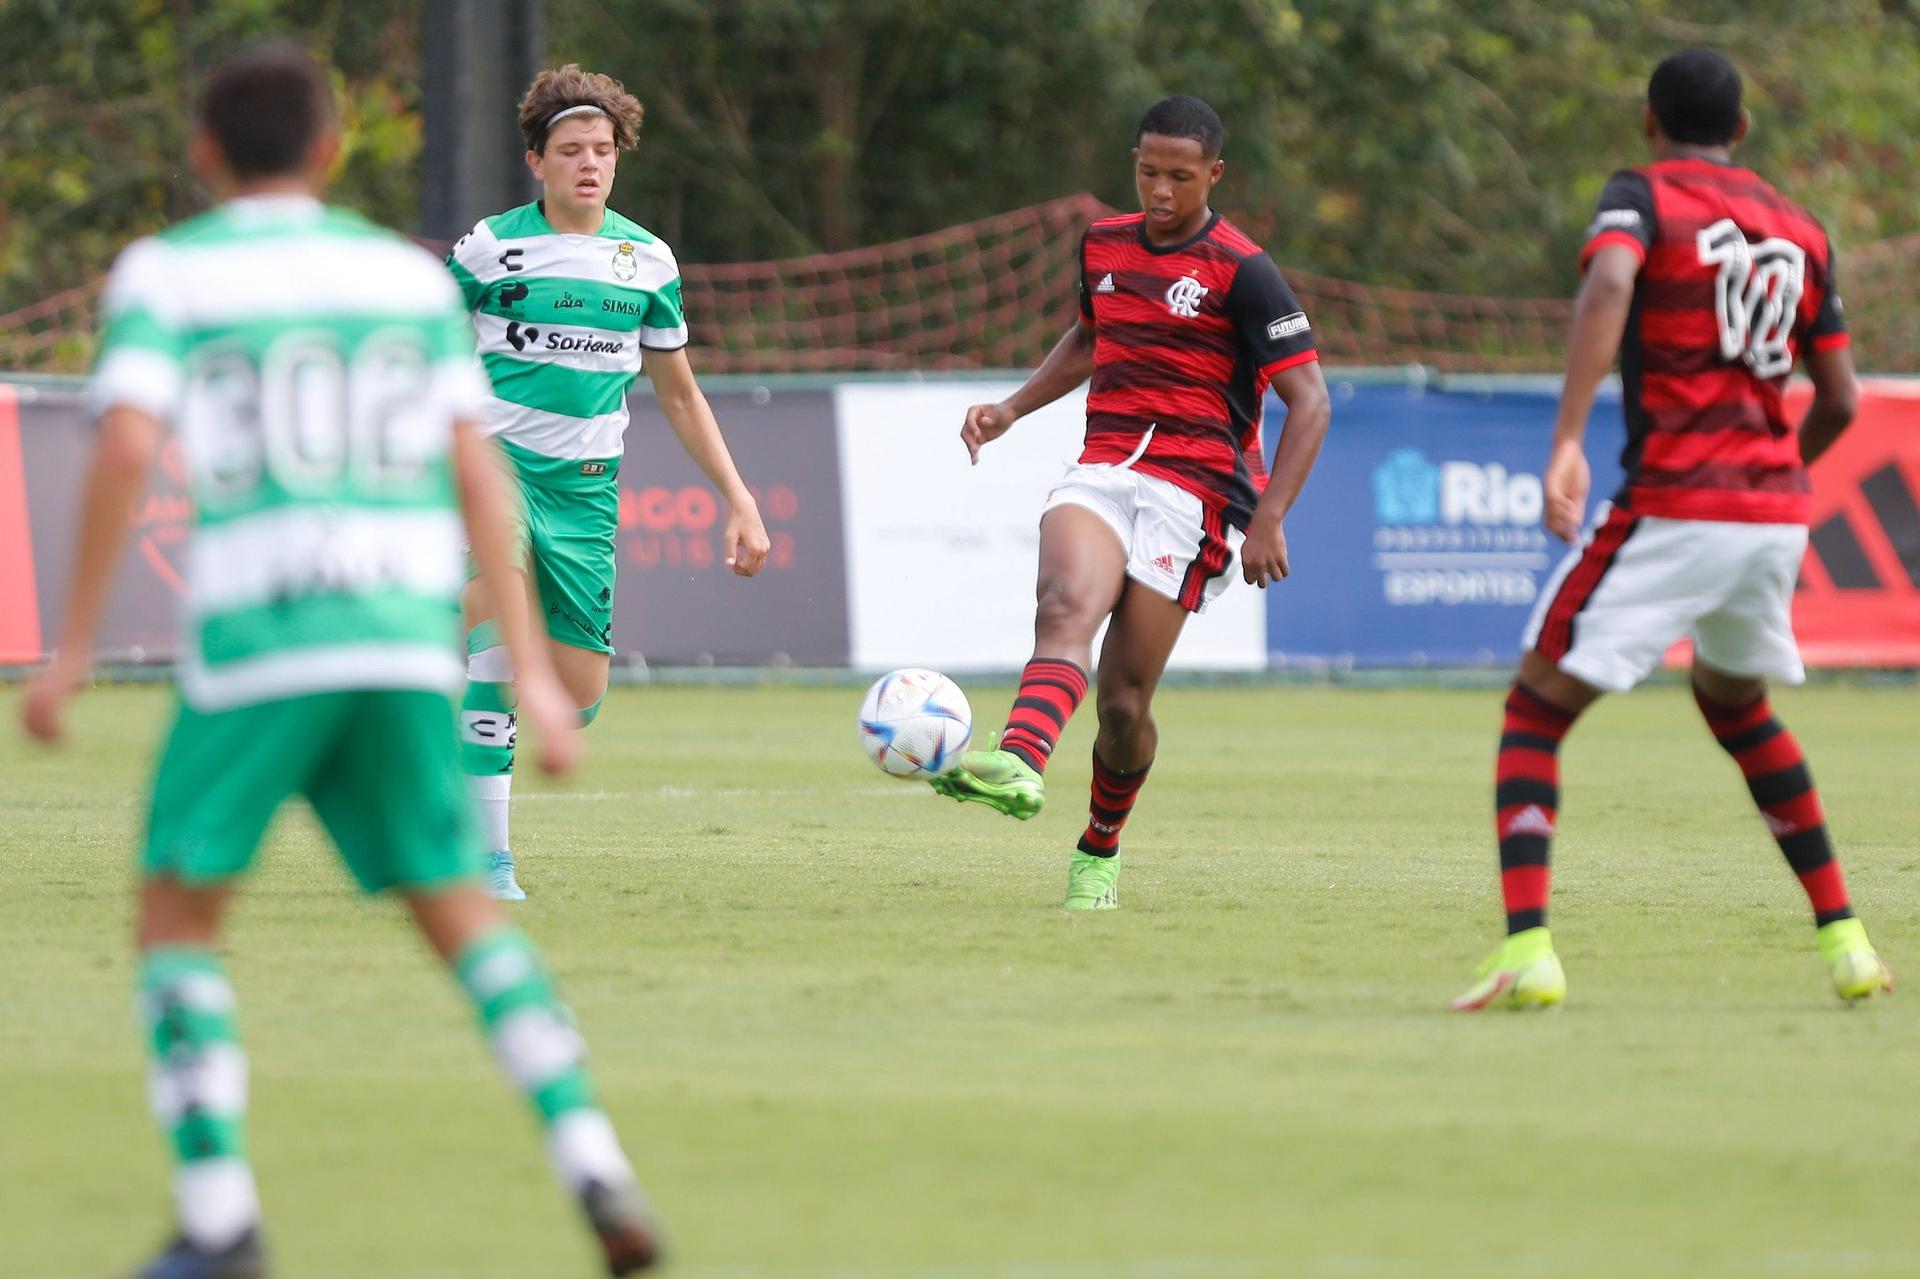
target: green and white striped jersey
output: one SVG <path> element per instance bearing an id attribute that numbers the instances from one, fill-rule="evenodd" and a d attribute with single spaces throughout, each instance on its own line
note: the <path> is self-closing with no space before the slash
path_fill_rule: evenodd
<path id="1" fill-rule="evenodd" d="M 487 397 L 458 290 L 435 257 L 358 217 L 305 197 L 241 198 L 126 249 L 113 269 L 104 300 L 104 332 L 91 392 L 95 411 L 130 405 L 175 426 L 196 515 L 184 573 L 180 687 L 189 706 L 210 711 L 323 691 L 382 688 L 456 690 L 464 677 L 457 611 L 466 563 L 450 455 L 453 421 L 481 418 Z"/>
<path id="2" fill-rule="evenodd" d="M 642 370 L 642 349 L 675 351 L 688 343 L 677 264 L 667 245 L 633 222 L 608 209 L 597 235 L 558 234 L 536 202 L 483 220 L 456 244 L 446 261 L 474 314 L 480 349 L 495 397 L 488 410 L 488 431 L 517 447 L 548 458 L 602 460 L 619 457 L 628 420 L 627 394 Z"/>

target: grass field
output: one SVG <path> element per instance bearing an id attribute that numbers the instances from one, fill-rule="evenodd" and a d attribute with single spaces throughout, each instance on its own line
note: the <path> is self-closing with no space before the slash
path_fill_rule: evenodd
<path id="1" fill-rule="evenodd" d="M 1573 987 L 1558 1015 L 1457 1017 L 1441 1011 L 1498 932 L 1488 807 L 1498 693 L 1256 687 L 1171 689 L 1160 705 L 1164 752 L 1127 838 L 1121 912 L 1073 918 L 1056 909 L 1083 810 L 1091 716 L 1074 723 L 1052 773 L 1054 808 L 1024 826 L 879 776 L 856 749 L 853 689 L 617 690 L 592 734 L 593 759 L 572 795 L 529 780 L 515 811 L 528 927 L 545 946 L 590 1039 L 601 1087 L 667 1220 L 685 1279 L 1155 1279 L 1260 1276 L 1909 1276 L 1920 1272 L 1920 991 L 1849 1012 L 1831 998 L 1798 889 L 1681 688 L 1660 687 L 1598 707 L 1567 745 L 1555 929 Z M 593 1274 L 586 1246 L 547 1177 L 531 1121 L 492 1069 L 461 1001 L 386 905 L 357 899 L 303 810 L 284 818 L 232 926 L 230 960 L 254 1074 L 252 1140 L 281 1274 L 297 1279 L 522 1279 Z M 0 691 L 0 1275 L 47 1279 L 116 1274 L 163 1232 L 165 1162 L 146 1115 L 130 993 L 128 870 L 150 751 L 167 709 L 157 689 L 121 689 L 83 698 L 69 754 L 32 751 L 12 731 L 15 694 Z M 1896 971 L 1920 978 L 1920 689 L 1839 686 L 1781 694 L 1777 705 L 1810 751 L 1861 912 Z M 973 689 L 983 721 L 998 722 L 1008 691 Z"/>

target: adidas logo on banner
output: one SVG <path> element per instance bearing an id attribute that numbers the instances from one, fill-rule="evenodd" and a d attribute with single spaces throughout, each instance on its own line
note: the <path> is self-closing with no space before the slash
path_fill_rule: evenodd
<path id="1" fill-rule="evenodd" d="M 1107 273 L 1095 288 L 1094 292 L 1099 293 L 1110 294 L 1116 291 L 1113 277 L 1111 273 Z"/>
<path id="2" fill-rule="evenodd" d="M 1528 805 L 1512 817 L 1501 837 L 1505 838 L 1517 834 L 1522 834 L 1551 837 L 1554 833 L 1554 822 L 1539 805 Z"/>

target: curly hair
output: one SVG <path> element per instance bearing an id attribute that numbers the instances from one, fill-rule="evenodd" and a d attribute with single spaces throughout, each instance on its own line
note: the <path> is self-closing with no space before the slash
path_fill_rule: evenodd
<path id="1" fill-rule="evenodd" d="M 615 143 L 622 151 L 634 147 L 643 116 L 643 105 L 617 80 L 603 74 L 583 71 L 578 64 L 569 63 L 559 68 L 542 71 L 532 83 L 518 105 L 518 122 L 529 150 L 544 153 L 547 136 L 555 116 L 572 107 L 591 106 L 604 113 L 613 125 Z"/>

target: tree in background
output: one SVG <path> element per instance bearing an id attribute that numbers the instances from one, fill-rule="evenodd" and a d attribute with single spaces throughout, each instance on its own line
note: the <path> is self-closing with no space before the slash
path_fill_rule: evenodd
<path id="1" fill-rule="evenodd" d="M 1591 204 L 1611 169 L 1642 159 L 1635 109 L 1656 59 L 1681 44 L 1714 43 L 1747 71 L 1757 128 L 1743 156 L 1826 219 L 1840 250 L 1843 281 L 1849 248 L 1919 228 L 1920 0 L 1113 0 L 547 0 L 549 52 L 619 75 L 650 107 L 639 153 L 623 167 L 615 205 L 662 233 L 687 263 L 779 257 L 896 239 L 1083 189 L 1130 208 L 1129 134 L 1145 105 L 1166 92 L 1198 93 L 1219 107 L 1230 128 L 1222 206 L 1247 220 L 1283 263 L 1379 284 L 1506 295 L 1564 295 Z M 0 0 L 0 313 L 98 276 L 125 241 L 203 204 L 179 160 L 196 73 L 238 40 L 269 33 L 307 38 L 339 67 L 349 149 L 334 197 L 401 229 L 414 226 L 420 129 L 420 2 L 357 4 L 342 0 Z"/>
<path id="2" fill-rule="evenodd" d="M 554 57 L 581 58 L 622 77 L 652 108 L 635 184 L 619 197 L 694 262 L 771 257 L 893 239 L 1083 188 L 1130 208 L 1129 132 L 1145 105 L 1166 92 L 1206 96 L 1229 122 L 1229 177 L 1220 203 L 1249 217 L 1281 260 L 1367 281 L 1456 292 L 1561 294 L 1594 199 L 1611 169 L 1643 159 L 1635 112 L 1652 65 L 1673 47 L 1712 42 L 1745 67 L 1758 126 L 1746 157 L 1825 215 L 1842 246 L 1920 228 L 1912 187 L 1920 141 L 1920 7 L 1916 0 L 1450 0 L 835 0 L 553 0 L 548 28 Z"/>
<path id="3" fill-rule="evenodd" d="M 292 36 L 311 44 L 338 69 L 336 84 L 346 120 L 345 152 L 332 197 L 394 226 L 411 226 L 417 195 L 416 163 L 421 135 L 417 3 L 361 4 L 332 0 L 0 0 L 0 279 L 0 314 L 100 276 L 127 241 L 204 208 L 209 200 L 186 169 L 183 152 L 200 74 L 241 41 L 271 35 Z"/>

